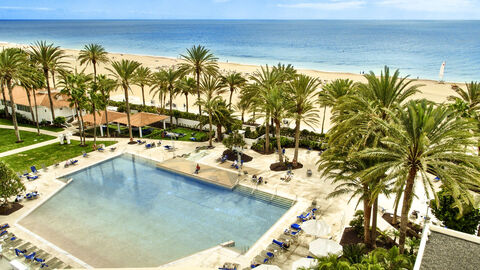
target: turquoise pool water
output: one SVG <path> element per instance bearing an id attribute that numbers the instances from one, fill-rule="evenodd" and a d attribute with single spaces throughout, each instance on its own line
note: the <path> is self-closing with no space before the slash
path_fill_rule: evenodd
<path id="1" fill-rule="evenodd" d="M 288 209 L 287 205 L 273 204 L 238 191 L 234 191 L 202 182 L 195 179 L 157 168 L 153 162 L 129 154 L 125 154 L 74 173 L 67 177 L 74 179 L 71 183 L 21 221 L 20 224 L 94 267 L 155 267 L 233 239 L 239 249 L 248 248 L 266 232 Z"/>

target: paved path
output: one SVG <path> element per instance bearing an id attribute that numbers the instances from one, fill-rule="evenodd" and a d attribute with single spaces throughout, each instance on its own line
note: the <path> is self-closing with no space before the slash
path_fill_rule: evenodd
<path id="1" fill-rule="evenodd" d="M 51 139 L 53 140 L 46 141 L 39 143 L 34 144 L 23 147 L 18 148 L 8 151 L 0 153 L 0 157 L 4 157 L 10 155 L 19 153 L 25 151 L 40 147 L 48 145 L 59 142 L 58 139 Z"/>
<path id="2" fill-rule="evenodd" d="M 53 136 L 57 136 L 62 133 L 64 132 L 57 132 L 45 130 L 40 129 L 40 133 L 43 134 Z M 37 129 L 36 128 L 24 127 L 18 126 L 19 130 L 31 132 L 36 133 L 37 131 Z M 14 129 L 14 126 L 6 125 L 0 125 L 0 128 L 3 129 Z"/>

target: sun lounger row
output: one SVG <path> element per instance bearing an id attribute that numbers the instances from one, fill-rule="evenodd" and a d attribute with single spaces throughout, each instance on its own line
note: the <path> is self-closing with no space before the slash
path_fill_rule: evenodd
<path id="1" fill-rule="evenodd" d="M 2 255 L 9 261 L 16 260 L 21 263 L 25 265 L 30 269 L 61 269 L 72 268 L 64 263 L 62 261 L 55 257 L 50 256 L 50 254 L 39 248 L 33 245 L 29 242 L 25 242 L 17 237 L 12 233 L 8 233 L 3 235 L 0 239 L 0 243 L 2 247 Z"/>

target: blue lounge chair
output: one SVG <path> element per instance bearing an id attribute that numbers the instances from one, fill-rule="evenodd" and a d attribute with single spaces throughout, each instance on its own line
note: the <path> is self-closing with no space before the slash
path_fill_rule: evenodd
<path id="1" fill-rule="evenodd" d="M 29 255 L 25 255 L 23 256 L 27 259 L 25 260 L 33 260 L 36 254 L 36 252 L 33 252 Z"/>
<path id="2" fill-rule="evenodd" d="M 84 158 L 88 157 L 88 154 L 84 151 L 82 151 L 82 155 Z"/>
<path id="3" fill-rule="evenodd" d="M 275 239 L 274 238 L 272 242 L 277 245 L 283 249 L 288 249 L 285 247 L 285 243 L 283 242 L 281 242 Z"/>
<path id="4" fill-rule="evenodd" d="M 0 232 L 0 236 L 2 236 L 8 233 L 8 231 L 6 230 L 4 230 Z"/>
<path id="5" fill-rule="evenodd" d="M 42 263 L 46 261 L 45 260 L 40 258 L 35 257 L 34 260 L 36 262 Z"/>
<path id="6" fill-rule="evenodd" d="M 39 194 L 35 191 L 36 192 L 27 193 L 25 197 L 30 200 L 32 199 L 36 199 L 37 198 Z"/>
<path id="7" fill-rule="evenodd" d="M 40 268 L 49 267 L 46 263 L 42 263 Z"/>
<path id="8" fill-rule="evenodd" d="M 269 259 L 273 259 L 274 258 L 274 254 L 271 252 L 267 251 L 266 254 L 267 255 Z"/>
<path id="9" fill-rule="evenodd" d="M 79 162 L 77 161 L 79 160 L 71 160 L 71 164 L 73 165 Z"/>
<path id="10" fill-rule="evenodd" d="M 97 149 L 99 152 L 103 152 L 105 149 L 101 147 Z"/>
<path id="11" fill-rule="evenodd" d="M 144 146 L 148 149 L 152 147 L 151 144 L 147 144 Z"/>
<path id="12" fill-rule="evenodd" d="M 10 227 L 8 223 L 5 223 L 0 226 L 0 230 L 6 229 Z"/>
<path id="13" fill-rule="evenodd" d="M 171 146 L 170 145 L 165 145 L 164 147 L 166 150 L 170 150 L 171 148 Z"/>
<path id="14" fill-rule="evenodd" d="M 292 223 L 290 227 L 293 229 L 297 230 L 301 230 L 301 226 L 299 224 L 295 223 L 293 225 Z"/>
<path id="15" fill-rule="evenodd" d="M 16 256 L 20 256 L 18 255 L 23 254 L 27 251 L 25 250 L 23 250 L 23 251 L 17 248 L 15 248 L 15 252 Z"/>
<path id="16" fill-rule="evenodd" d="M 39 173 L 35 166 L 31 166 L 30 168 L 32 172 L 32 173 L 37 174 Z"/>
<path id="17" fill-rule="evenodd" d="M 31 176 L 27 175 L 27 179 L 30 180 L 34 180 L 38 179 L 38 176 L 36 175 Z"/>
<path id="18" fill-rule="evenodd" d="M 192 141 L 196 141 L 196 138 L 194 137 L 190 137 L 191 142 Z"/>

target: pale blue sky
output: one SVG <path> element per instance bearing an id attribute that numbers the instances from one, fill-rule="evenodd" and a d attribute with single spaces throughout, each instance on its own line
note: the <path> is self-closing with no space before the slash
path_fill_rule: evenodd
<path id="1" fill-rule="evenodd" d="M 0 19 L 480 19 L 480 0 L 82 0 L 78 1 L 70 0 L 0 0 Z"/>

